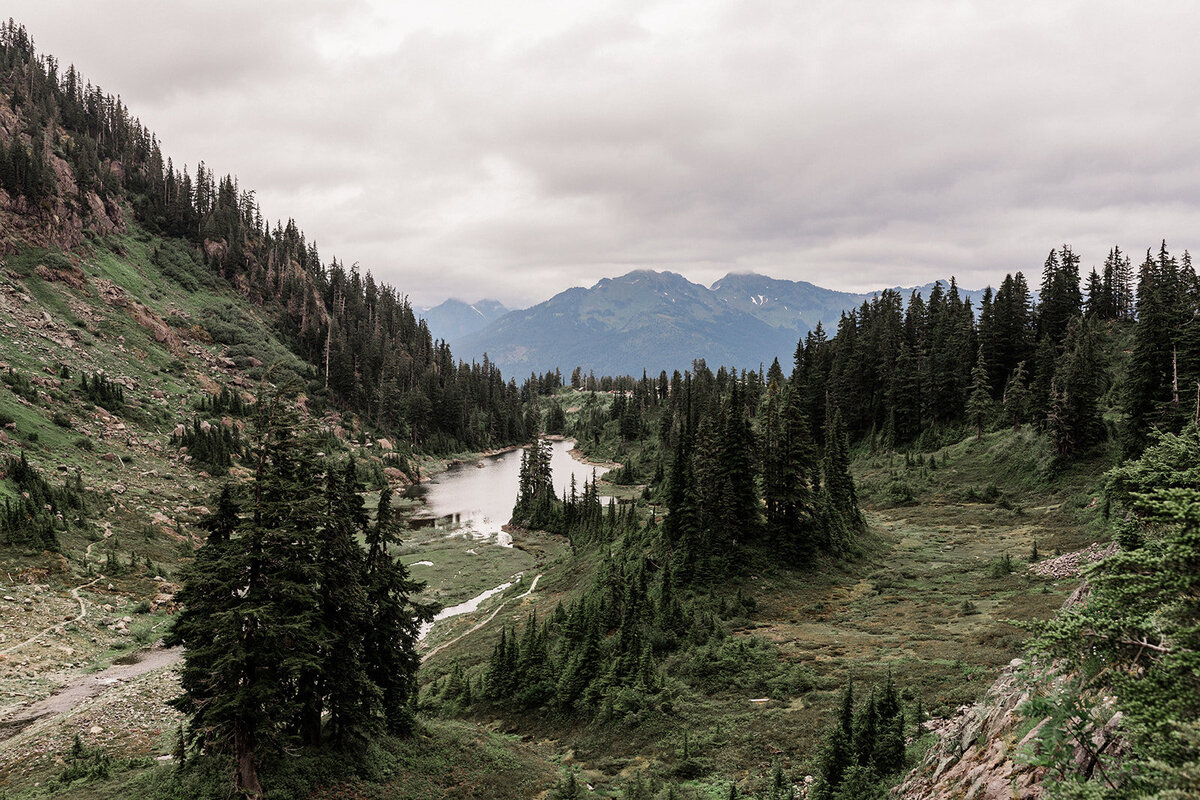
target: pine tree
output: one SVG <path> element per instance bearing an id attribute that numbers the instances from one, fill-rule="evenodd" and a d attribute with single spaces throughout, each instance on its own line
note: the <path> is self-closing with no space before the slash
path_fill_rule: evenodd
<path id="1" fill-rule="evenodd" d="M 295 420 L 280 394 L 259 399 L 251 459 L 253 474 L 241 516 L 229 493 L 218 499 L 217 513 L 209 522 L 210 537 L 180 594 L 185 606 L 169 639 L 185 647 L 185 662 L 181 679 L 182 695 L 173 702 L 181 710 L 192 715 L 191 728 L 209 750 L 233 755 L 237 789 L 250 797 L 262 796 L 257 769 L 265 741 L 277 742 L 298 730 L 307 696 L 293 689 L 320 668 L 320 606 L 314 542 L 320 521 L 319 495 L 313 495 L 315 455 L 310 446 L 295 436 Z"/>
<path id="2" fill-rule="evenodd" d="M 1045 262 L 1041 290 L 1041 305 L 1039 311 L 1039 338 L 1047 338 L 1052 342 L 1058 342 L 1063 336 L 1070 321 L 1082 313 L 1082 295 L 1080 291 L 1079 258 L 1065 243 L 1058 252 L 1052 251 Z"/>
<path id="3" fill-rule="evenodd" d="M 862 519 L 858 505 L 853 479 L 850 473 L 848 447 L 841 416 L 839 409 L 834 409 L 831 415 L 827 414 L 824 467 L 824 484 L 826 492 L 833 506 L 848 524 L 854 527 L 861 525 Z"/>
<path id="4" fill-rule="evenodd" d="M 1107 473 L 1106 492 L 1111 501 L 1133 513 L 1147 541 L 1136 549 L 1118 551 L 1089 572 L 1090 595 L 1087 603 L 1072 607 L 1040 626 L 1034 643 L 1037 650 L 1066 660 L 1064 666 L 1091 678 L 1083 690 L 1088 696 L 1101 692 L 1115 696 L 1117 707 L 1123 716 L 1122 732 L 1133 740 L 1133 757 L 1124 762 L 1116 779 L 1135 796 L 1150 796 L 1166 786 L 1165 774 L 1176 774 L 1187 764 L 1194 771 L 1200 752 L 1197 742 L 1181 735 L 1181 724 L 1195 722 L 1200 703 L 1197 664 L 1200 660 L 1200 493 L 1196 490 L 1200 461 L 1200 432 L 1191 424 L 1180 434 L 1158 434 L 1141 457 Z M 1047 753 L 1060 764 L 1074 759 L 1074 742 Z M 1092 728 L 1084 730 L 1084 747 L 1091 747 Z M 1033 708 L 1033 713 L 1047 713 L 1055 709 Z M 1083 664 L 1101 666 L 1100 670 L 1084 669 Z"/>
<path id="5" fill-rule="evenodd" d="M 1082 451 L 1101 440 L 1104 432 L 1098 403 L 1102 390 L 1100 375 L 1102 370 L 1094 325 L 1099 324 L 1088 320 L 1075 320 L 1067 331 L 1062 353 L 1057 362 L 1052 386 L 1051 405 L 1047 421 L 1050 433 L 1061 456 L 1071 456 Z"/>
<path id="6" fill-rule="evenodd" d="M 239 602 L 244 583 L 245 555 L 232 539 L 240 524 L 239 511 L 231 486 L 225 484 L 214 503 L 214 512 L 201 523 L 209 536 L 196 553 L 195 561 L 186 571 L 177 599 L 182 607 L 165 639 L 168 646 L 185 646 L 186 654 L 180 675 L 182 694 L 170 704 L 191 717 L 188 728 L 189 740 L 227 751 L 233 743 L 229 740 L 238 727 L 236 712 L 226 694 L 228 687 L 237 686 L 242 679 L 245 664 L 239 656 L 243 650 Z M 256 779 L 247 781 L 246 790 L 254 791 Z"/>
<path id="7" fill-rule="evenodd" d="M 832 727 L 818 761 L 817 778 L 809 795 L 810 800 L 833 800 L 846 772 L 855 762 L 853 741 L 854 695 L 852 682 L 848 681 L 842 692 L 839 702 L 838 722 Z"/>
<path id="8" fill-rule="evenodd" d="M 968 418 L 976 427 L 977 440 L 981 440 L 984 426 L 992 408 L 992 398 L 987 366 L 982 345 L 978 351 L 976 362 L 971 374 L 972 382 L 970 395 L 968 400 L 967 409 Z"/>
<path id="9" fill-rule="evenodd" d="M 366 592 L 366 555 L 355 538 L 368 532 L 368 519 L 362 500 L 354 462 L 349 460 L 340 476 L 333 468 L 327 470 L 324 501 L 326 518 L 320 535 L 318 556 L 320 573 L 322 625 L 327 645 L 323 648 L 324 663 L 321 668 L 320 694 L 328 711 L 334 742 L 342 746 L 363 738 L 374 729 L 379 716 L 380 690 L 367 672 L 364 647 L 370 633 L 371 611 Z M 320 717 L 317 713 L 310 729 L 319 732 Z"/>
<path id="10" fill-rule="evenodd" d="M 1014 432 L 1018 429 L 1028 415 L 1030 402 L 1030 395 L 1026 382 L 1024 362 L 1020 362 L 1009 377 L 1005 387 L 1003 402 L 1005 412 L 1012 423 Z"/>

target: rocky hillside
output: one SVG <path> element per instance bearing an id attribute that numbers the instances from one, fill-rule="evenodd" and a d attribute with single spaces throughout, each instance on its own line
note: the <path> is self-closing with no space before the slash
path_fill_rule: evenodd
<path id="1" fill-rule="evenodd" d="M 1040 784 L 1045 770 L 1020 761 L 1020 754 L 1030 748 L 1037 735 L 1039 726 L 1030 727 L 1018 709 L 1029 699 L 1028 681 L 1024 671 L 1025 662 L 1015 658 L 988 691 L 986 699 L 976 705 L 962 706 L 954 718 L 926 723 L 927 727 L 939 734 L 939 740 L 927 753 L 921 765 L 893 790 L 892 797 L 907 800 L 951 800 L 968 796 L 977 800 L 1009 800 L 1014 797 L 1033 798 L 1042 796 Z"/>
<path id="2" fill-rule="evenodd" d="M 1103 696 L 1091 705 L 1085 718 L 1073 717 L 1065 720 L 1033 710 L 1033 702 L 1050 698 L 1052 707 L 1072 676 L 1061 674 L 1060 669 L 1016 658 L 1005 667 L 978 703 L 959 707 L 954 717 L 931 720 L 925 726 L 939 736 L 920 764 L 891 793 L 898 800 L 1003 800 L 1044 797 L 1048 770 L 1038 758 L 1047 740 L 1056 740 L 1061 731 L 1074 775 L 1094 779 L 1103 776 L 1101 760 L 1120 759 L 1129 749 L 1119 730 L 1122 717 L 1112 696 Z M 1096 545 L 1030 565 L 1030 573 L 1049 578 L 1079 579 L 1080 568 L 1115 552 L 1115 542 L 1103 547 Z M 1068 609 L 1087 600 L 1089 587 L 1085 581 L 1069 596 L 1063 607 Z M 1071 739 L 1076 731 L 1083 739 Z"/>

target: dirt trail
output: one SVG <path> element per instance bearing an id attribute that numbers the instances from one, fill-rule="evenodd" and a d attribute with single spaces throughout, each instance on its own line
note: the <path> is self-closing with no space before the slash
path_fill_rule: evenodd
<path id="1" fill-rule="evenodd" d="M 18 649 L 35 641 L 48 633 L 85 618 L 87 614 L 86 606 L 79 594 L 80 590 L 89 586 L 100 580 L 104 577 L 100 576 L 69 591 L 72 596 L 80 605 L 80 613 L 74 617 L 51 626 L 24 640 L 0 651 L 0 655 L 6 655 Z"/>
<path id="2" fill-rule="evenodd" d="M 98 543 L 102 542 L 110 538 L 113 534 L 111 526 L 108 522 L 104 522 L 104 530 L 102 535 L 102 539 L 97 542 L 93 542 L 89 544 L 85 552 L 84 563 L 87 564 L 91 557 L 93 547 Z"/>
<path id="3" fill-rule="evenodd" d="M 51 696 L 20 709 L 10 719 L 0 720 L 0 741 L 10 739 L 34 723 L 68 713 L 89 700 L 102 694 L 106 691 L 150 672 L 172 665 L 182 657 L 182 647 L 166 648 L 155 647 L 126 657 L 138 659 L 130 663 L 115 664 L 98 673 L 78 676 L 72 679 L 61 689 Z"/>
<path id="4" fill-rule="evenodd" d="M 442 650 L 459 642 L 467 636 L 477 631 L 493 620 L 509 601 L 505 599 L 491 614 L 457 637 L 430 650 L 422 659 L 427 660 Z M 512 599 L 519 600 L 530 595 L 535 589 L 542 574 L 538 574 L 533 580 L 528 590 Z"/>

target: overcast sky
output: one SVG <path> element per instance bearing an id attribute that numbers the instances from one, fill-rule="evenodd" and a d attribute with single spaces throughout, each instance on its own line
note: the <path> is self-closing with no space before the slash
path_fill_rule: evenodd
<path id="1" fill-rule="evenodd" d="M 0 11 L 26 25 L 38 46 L 116 95 L 161 138 L 165 153 L 192 167 L 199 161 L 255 190 L 266 218 L 294 218 L 326 258 L 359 263 L 421 304 L 494 297 L 517 307 L 636 268 L 670 269 L 707 284 L 731 271 L 754 271 L 850 291 L 920 283 L 954 274 L 963 286 L 978 287 L 1019 268 L 1037 276 L 1049 248 L 1068 241 L 1091 267 L 1116 243 L 1135 254 L 1165 238 L 1174 251 L 1197 246 L 1200 171 L 1200 2 L 1175 2 L 972 2 L 896 0 L 691 0 L 661 3 L 499 0 L 419 2 L 9 0 Z"/>

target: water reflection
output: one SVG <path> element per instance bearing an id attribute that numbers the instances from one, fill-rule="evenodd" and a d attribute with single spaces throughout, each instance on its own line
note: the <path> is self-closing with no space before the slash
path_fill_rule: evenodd
<path id="1" fill-rule="evenodd" d="M 478 463 L 474 462 L 456 465 L 427 482 L 410 488 L 406 495 L 420 499 L 426 508 L 410 521 L 414 528 L 430 528 L 480 540 L 493 540 L 504 546 L 511 546 L 511 536 L 500 529 L 509 521 L 517 493 L 522 449 L 482 458 Z M 581 491 L 584 481 L 608 472 L 607 468 L 582 463 L 568 454 L 574 443 L 569 440 L 551 442 L 552 455 L 551 466 L 556 491 L 560 496 L 569 486 L 573 475 Z"/>

